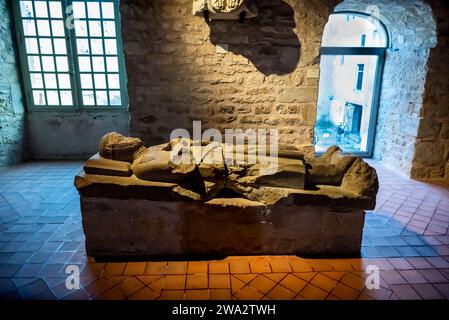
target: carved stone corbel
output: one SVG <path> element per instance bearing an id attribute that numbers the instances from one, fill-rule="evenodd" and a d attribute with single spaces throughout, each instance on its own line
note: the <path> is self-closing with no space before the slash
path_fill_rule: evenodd
<path id="1" fill-rule="evenodd" d="M 247 18 L 253 18 L 257 16 L 257 8 L 252 0 L 193 0 L 193 14 L 197 16 L 205 16 L 206 21 L 213 20 L 238 20 L 242 21 Z"/>

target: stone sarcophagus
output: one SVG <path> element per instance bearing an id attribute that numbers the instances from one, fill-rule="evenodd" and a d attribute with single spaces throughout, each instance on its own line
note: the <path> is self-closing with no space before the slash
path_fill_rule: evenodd
<path id="1" fill-rule="evenodd" d="M 323 256 L 357 256 L 360 252 L 365 211 L 375 207 L 378 182 L 376 171 L 360 158 L 342 154 L 338 147 L 331 148 L 319 158 L 303 156 L 298 152 L 279 152 L 275 166 L 261 158 L 255 163 L 250 164 L 230 162 L 222 145 L 207 142 L 195 143 L 189 140 L 182 143 L 176 140 L 160 145 L 146 148 L 139 139 L 125 137 L 112 132 L 101 139 L 99 154 L 95 155 L 84 164 L 83 170 L 75 179 L 75 184 L 80 194 L 83 226 L 86 237 L 86 247 L 88 255 L 98 257 L 117 257 L 208 256 L 278 254 L 314 255 Z M 249 155 L 249 146 L 242 153 Z M 174 159 L 188 155 L 188 159 Z"/>

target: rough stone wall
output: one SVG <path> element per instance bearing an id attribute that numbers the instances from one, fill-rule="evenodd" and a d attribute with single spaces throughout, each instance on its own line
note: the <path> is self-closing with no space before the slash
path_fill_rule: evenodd
<path id="1" fill-rule="evenodd" d="M 23 157 L 25 128 L 24 127 L 24 107 L 22 101 L 22 97 L 19 74 L 17 69 L 19 65 L 16 55 L 12 33 L 12 23 L 7 0 L 0 0 L 0 166 L 5 166 L 17 163 L 21 161 Z"/>
<path id="2" fill-rule="evenodd" d="M 375 148 L 374 157 L 380 160 L 389 167 L 396 169 L 409 176 L 411 172 L 413 159 L 416 151 L 415 146 L 416 138 L 420 121 L 420 112 L 422 108 L 424 89 L 427 71 L 427 62 L 429 54 L 429 50 L 410 51 L 401 50 L 387 52 L 378 116 L 378 122 L 376 130 Z"/>
<path id="3" fill-rule="evenodd" d="M 98 152 L 98 144 L 101 137 L 107 133 L 114 131 L 127 135 L 129 134 L 129 113 L 116 111 L 91 112 L 85 111 L 78 111 L 74 112 L 28 112 L 26 117 L 28 136 L 29 154 L 32 159 L 80 159 L 84 160 L 89 157 Z"/>
<path id="4" fill-rule="evenodd" d="M 420 124 L 417 139 L 415 156 L 413 162 L 412 177 L 423 179 L 439 179 L 444 178 L 449 181 L 449 65 L 448 61 L 449 53 L 449 4 L 443 0 L 433 0 L 429 2 L 432 7 L 436 21 L 438 30 L 438 46 L 431 50 L 429 59 L 427 80 L 425 88 L 425 95 L 423 103 L 423 107 L 420 113 L 422 120 Z"/>
<path id="5" fill-rule="evenodd" d="M 123 0 L 121 4 L 122 28 L 129 89 L 132 135 L 139 137 L 147 144 L 160 143 L 168 139 L 173 129 L 180 128 L 191 129 L 193 120 L 202 120 L 203 129 L 212 128 L 222 129 L 279 128 L 281 145 L 298 146 L 313 142 L 318 85 L 321 39 L 325 24 L 337 1 L 325 0 L 291 0 L 287 1 L 273 0 L 258 0 L 259 16 L 242 24 L 235 21 L 205 23 L 204 18 L 192 16 L 192 0 Z"/>
<path id="6" fill-rule="evenodd" d="M 431 7 L 426 1 L 420 0 L 343 0 L 335 9 L 335 11 L 354 11 L 364 13 L 376 12 L 369 9 L 375 6 L 379 9 L 378 14 L 381 21 L 387 26 L 391 39 L 391 45 L 393 49 L 410 50 L 417 50 L 431 48 L 436 45 L 436 30 Z"/>
<path id="7" fill-rule="evenodd" d="M 321 37 L 328 18 L 333 9 L 367 12 L 368 6 L 375 4 L 379 9 L 380 19 L 386 24 L 391 36 L 391 47 L 387 53 L 381 97 L 374 156 L 389 166 L 406 174 L 430 176 L 443 173 L 448 151 L 438 149 L 448 133 L 448 126 L 442 114 L 436 129 L 423 130 L 422 118 L 431 118 L 422 114 L 426 82 L 433 74 L 427 75 L 429 51 L 437 45 L 436 28 L 431 6 L 420 0 L 381 0 L 374 3 L 370 0 L 345 0 L 336 6 L 337 1 L 279 1 L 258 0 L 259 17 L 241 24 L 234 22 L 214 22 L 208 25 L 204 20 L 191 14 L 192 0 L 156 0 L 151 2 L 140 0 L 123 0 L 121 4 L 123 39 L 128 73 L 132 135 L 138 136 L 148 144 L 160 143 L 167 140 L 173 129 L 180 128 L 190 129 L 194 120 L 202 120 L 202 129 L 215 128 L 222 130 L 226 128 L 279 128 L 281 145 L 298 146 L 312 143 L 316 113 Z M 430 107 L 433 96 L 438 95 L 438 102 L 447 98 L 447 80 L 437 92 L 426 96 L 426 104 Z M 416 154 L 427 154 L 422 148 L 436 154 L 440 161 L 429 166 L 434 160 L 414 159 Z M 441 48 L 439 54 L 431 52 L 431 56 L 440 64 L 445 51 Z M 429 130 L 438 131 L 430 142 L 421 135 L 428 135 Z M 448 44 L 440 35 L 440 42 Z"/>
<path id="8" fill-rule="evenodd" d="M 374 157 L 390 167 L 410 176 L 413 170 L 413 160 L 420 147 L 416 145 L 420 123 L 428 69 L 429 51 L 437 45 L 436 26 L 430 5 L 420 0 L 380 0 L 374 2 L 370 0 L 346 0 L 336 7 L 336 11 L 347 10 L 362 12 L 370 12 L 369 5 L 376 5 L 379 9 L 379 19 L 387 26 L 391 39 L 391 48 L 387 50 L 379 108 L 375 142 Z"/>

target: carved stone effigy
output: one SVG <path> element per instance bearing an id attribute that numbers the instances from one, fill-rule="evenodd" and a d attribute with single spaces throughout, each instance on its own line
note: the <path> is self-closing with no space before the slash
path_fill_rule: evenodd
<path id="1" fill-rule="evenodd" d="M 378 181 L 376 171 L 360 158 L 342 154 L 338 147 L 331 147 L 321 158 L 309 158 L 297 152 L 279 152 L 275 169 L 269 168 L 270 163 L 260 158 L 253 164 L 236 164 L 227 161 L 223 145 L 206 142 L 195 143 L 189 140 L 181 156 L 189 156 L 190 161 L 173 161 L 173 152 L 179 141 L 175 140 L 165 144 L 146 148 L 139 139 L 124 137 L 116 133 L 111 133 L 102 138 L 99 152 L 86 162 L 82 171 L 75 179 L 75 184 L 80 194 L 83 226 L 86 237 L 86 247 L 88 255 L 97 257 L 138 256 L 274 254 L 325 255 L 356 255 L 360 253 L 365 210 L 375 209 Z"/>
<path id="2" fill-rule="evenodd" d="M 238 20 L 242 18 L 242 13 L 244 18 L 253 18 L 257 16 L 257 9 L 252 0 L 193 0 L 193 14 L 198 16 L 202 16 L 206 15 L 212 20 Z"/>

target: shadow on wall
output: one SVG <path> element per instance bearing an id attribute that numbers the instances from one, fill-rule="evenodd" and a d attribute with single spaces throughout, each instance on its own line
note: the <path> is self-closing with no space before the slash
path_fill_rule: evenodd
<path id="1" fill-rule="evenodd" d="M 433 9 L 437 32 L 437 46 L 430 50 L 428 62 L 428 70 L 425 85 L 425 94 L 421 111 L 421 116 L 415 148 L 415 153 L 412 164 L 411 177 L 417 179 L 443 179 L 449 181 L 449 110 L 448 105 L 449 99 L 449 95 L 447 91 L 449 80 L 449 65 L 445 62 L 449 53 L 449 12 L 449 3 L 439 0 L 431 0 L 429 3 Z"/>
<path id="2" fill-rule="evenodd" d="M 268 2 L 255 1 L 259 11 L 258 17 L 252 19 L 248 19 L 241 23 L 237 21 L 213 21 L 209 22 L 211 43 L 222 47 L 227 46 L 229 51 L 249 59 L 258 70 L 265 75 L 284 75 L 293 72 L 298 64 L 300 57 L 300 41 L 294 31 L 296 25 L 294 17 L 294 9 L 286 3 L 281 1 L 275 4 Z"/>

